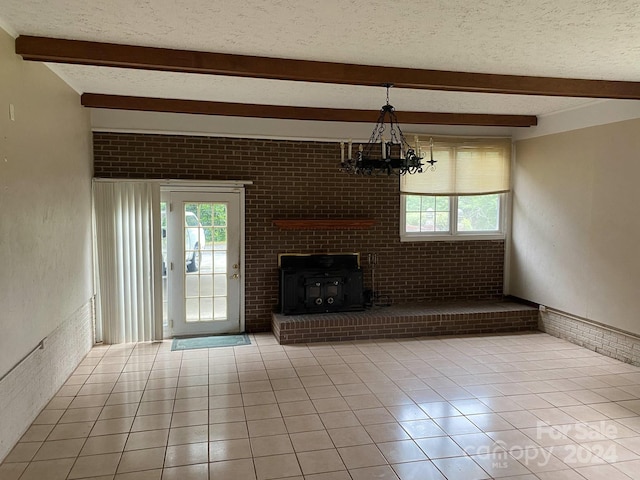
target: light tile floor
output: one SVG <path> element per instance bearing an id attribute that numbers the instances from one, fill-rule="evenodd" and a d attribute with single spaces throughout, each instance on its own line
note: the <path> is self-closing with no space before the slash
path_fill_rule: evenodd
<path id="1" fill-rule="evenodd" d="M 443 479 L 597 480 L 640 479 L 640 369 L 600 355 L 545 334 L 534 334 L 372 341 L 280 346 L 270 334 L 254 335 L 250 346 L 170 352 L 170 342 L 99 346 L 93 349 L 16 445 L 0 467 L 0 480 L 55 480 L 92 478 L 97 480 L 282 479 L 300 480 Z"/>

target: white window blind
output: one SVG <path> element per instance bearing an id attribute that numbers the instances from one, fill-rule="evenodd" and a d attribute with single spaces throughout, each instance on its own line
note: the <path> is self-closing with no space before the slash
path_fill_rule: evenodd
<path id="1" fill-rule="evenodd" d="M 505 138 L 496 139 L 478 138 L 439 138 L 433 137 L 433 158 L 437 161 L 435 170 L 427 169 L 421 174 L 405 175 L 401 177 L 400 188 L 402 192 L 410 194 L 448 195 L 475 195 L 507 192 L 510 188 L 510 173 L 511 141 Z M 424 160 L 429 160 L 429 137 L 420 136 L 418 141 Z"/>

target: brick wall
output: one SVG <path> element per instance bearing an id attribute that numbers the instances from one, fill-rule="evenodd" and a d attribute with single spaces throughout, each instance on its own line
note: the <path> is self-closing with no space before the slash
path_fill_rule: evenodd
<path id="1" fill-rule="evenodd" d="M 336 143 L 222 138 L 191 136 L 105 133 L 94 133 L 94 168 L 96 177 L 219 180 L 250 180 L 254 183 L 246 188 L 246 326 L 248 331 L 270 330 L 272 312 L 278 300 L 277 253 L 318 253 L 361 252 L 366 259 L 366 253 L 377 253 L 376 290 L 390 297 L 394 304 L 415 301 L 441 301 L 500 297 L 502 292 L 504 241 L 424 242 L 400 243 L 399 238 L 399 181 L 397 177 L 378 176 L 372 177 L 350 176 L 338 171 L 340 148 Z M 272 224 L 273 219 L 294 219 L 299 218 L 334 219 L 369 218 L 376 220 L 376 226 L 366 230 L 295 231 L 279 229 Z M 371 277 L 365 261 L 365 288 L 370 288 Z"/>

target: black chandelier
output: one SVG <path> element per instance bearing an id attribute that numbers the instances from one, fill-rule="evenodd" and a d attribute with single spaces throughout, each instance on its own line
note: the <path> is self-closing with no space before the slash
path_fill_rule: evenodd
<path id="1" fill-rule="evenodd" d="M 394 107 L 389 104 L 389 90 L 392 84 L 385 84 L 387 91 L 386 105 L 382 107 L 376 124 L 368 142 L 364 147 L 361 143 L 354 159 L 353 154 L 353 145 L 351 140 L 348 141 L 347 154 L 345 159 L 345 142 L 341 142 L 341 159 L 340 170 L 350 174 L 359 174 L 370 175 L 382 173 L 400 175 L 422 173 L 423 167 L 422 158 L 417 136 L 415 139 L 416 147 L 415 149 L 407 142 L 398 122 Z M 430 144 L 430 158 L 426 163 L 430 164 L 430 169 L 435 169 L 434 165 L 437 161 L 433 159 L 433 140 Z M 389 138 L 385 139 L 384 135 L 386 130 L 385 123 L 389 123 Z"/>

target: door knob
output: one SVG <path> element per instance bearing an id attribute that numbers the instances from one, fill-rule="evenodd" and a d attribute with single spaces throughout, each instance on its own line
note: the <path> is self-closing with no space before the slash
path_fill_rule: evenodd
<path id="1" fill-rule="evenodd" d="M 239 277 L 239 275 L 237 273 L 232 275 L 229 277 L 232 279 L 238 279 Z"/>
<path id="2" fill-rule="evenodd" d="M 233 269 L 238 269 L 239 267 L 239 263 L 238 265 L 237 263 L 233 265 Z"/>

